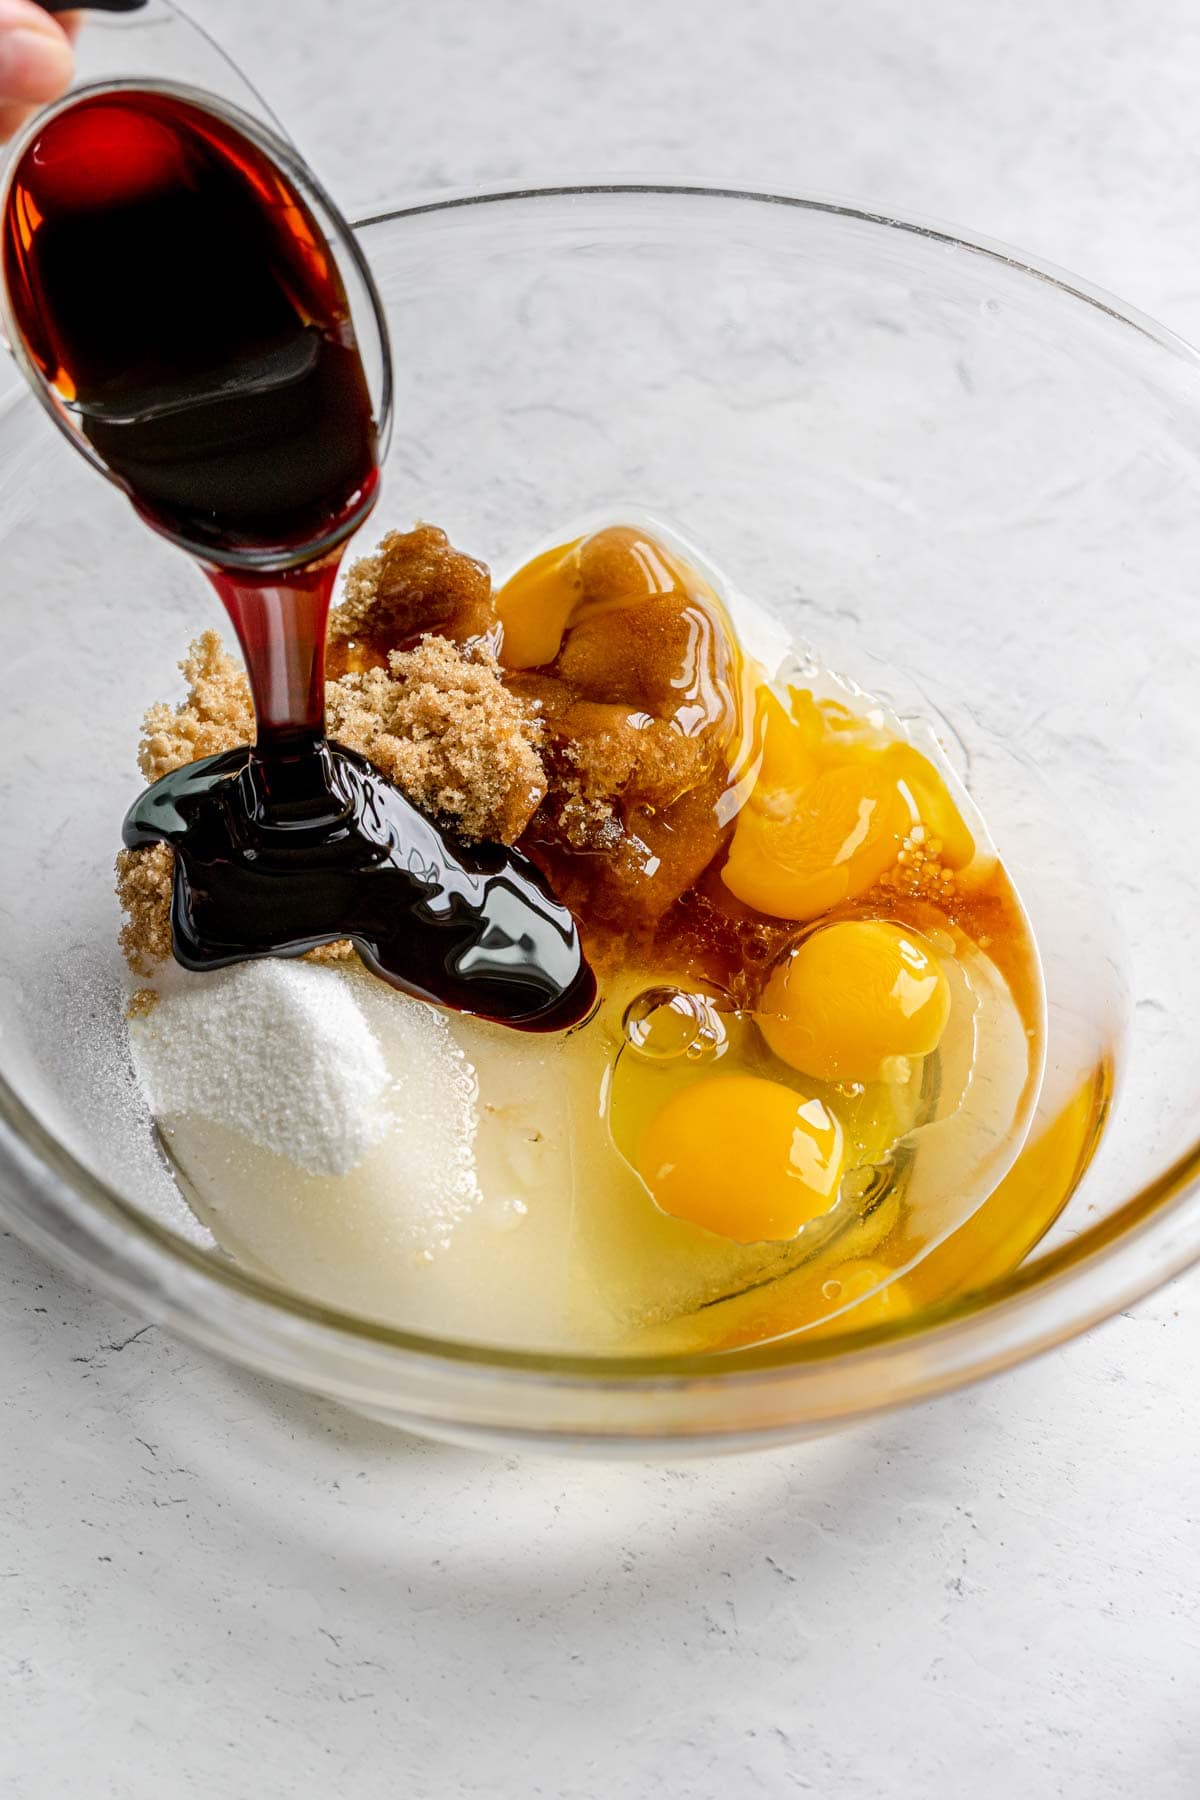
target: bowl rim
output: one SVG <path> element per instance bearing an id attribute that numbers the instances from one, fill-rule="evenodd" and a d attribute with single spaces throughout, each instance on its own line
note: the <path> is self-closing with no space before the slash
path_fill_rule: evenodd
<path id="1" fill-rule="evenodd" d="M 592 1356 L 515 1350 L 409 1332 L 303 1299 L 193 1245 L 127 1201 L 58 1142 L 0 1075 L 0 1221 L 75 1275 L 209 1348 L 248 1366 L 362 1405 L 414 1407 L 410 1422 L 472 1417 L 472 1396 L 488 1386 L 487 1431 L 579 1436 L 577 1426 L 545 1426 L 519 1402 L 552 1386 L 586 1394 L 650 1395 L 693 1387 L 735 1395 L 774 1386 L 785 1409 L 784 1421 L 749 1427 L 738 1417 L 675 1430 L 605 1416 L 594 1432 L 598 1442 L 642 1441 L 646 1435 L 763 1441 L 886 1410 L 980 1379 L 1064 1342 L 1200 1261 L 1200 1140 L 1114 1210 L 1067 1242 L 968 1292 L 901 1318 L 832 1337 L 797 1337 L 726 1354 Z M 351 224 L 357 234 L 427 215 L 558 199 L 721 201 L 794 209 L 900 231 L 1000 263 L 1108 316 L 1200 371 L 1200 353 L 1172 331 L 1093 284 L 1001 242 L 928 220 L 820 198 L 686 182 L 598 181 L 453 193 L 364 216 Z M 20 387 L 0 405 L 0 420 L 25 400 Z"/>

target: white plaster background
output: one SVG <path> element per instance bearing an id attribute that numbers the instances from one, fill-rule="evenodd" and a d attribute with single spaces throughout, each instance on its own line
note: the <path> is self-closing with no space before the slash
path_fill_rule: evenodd
<path id="1" fill-rule="evenodd" d="M 1199 1277 L 1188 1278 L 1061 1353 L 988 1386 L 814 1447 L 669 1470 L 495 1460 L 407 1441 L 224 1368 L 67 1284 L 8 1238 L 0 1253 L 0 1793 L 15 1800 L 244 1800 L 545 1795 L 569 1800 L 814 1795 L 826 1800 L 1192 1799 L 1200 1790 L 1200 1533 L 1197 1529 Z M 351 212 L 438 188 L 636 172 L 830 193 L 945 218 L 1011 240 L 1111 287 L 1187 335 L 1200 336 L 1200 16 L 1187 0 L 961 3 L 615 0 L 592 10 L 565 0 L 194 1 L 194 12 L 242 62 Z"/>

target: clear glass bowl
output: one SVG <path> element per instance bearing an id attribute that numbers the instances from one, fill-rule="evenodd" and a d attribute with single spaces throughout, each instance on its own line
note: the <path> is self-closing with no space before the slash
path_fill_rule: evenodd
<path id="1" fill-rule="evenodd" d="M 1051 882 L 1085 968 L 1113 955 L 1112 913 L 1134 999 L 1118 1090 L 1100 1149 L 1048 1234 L 1013 1272 L 985 1233 L 945 1294 L 904 1319 L 712 1358 L 590 1359 L 521 1354 L 419 1337 L 327 1311 L 256 1280 L 171 1227 L 163 1169 L 120 1062 L 121 981 L 111 871 L 120 820 L 137 787 L 132 750 L 143 705 L 173 690 L 175 661 L 196 629 L 221 622 L 205 586 L 180 555 L 149 535 L 22 394 L 0 414 L 0 526 L 7 590 L 0 626 L 0 703 L 8 736 L 0 826 L 0 1220 L 94 1283 L 228 1357 L 408 1428 L 467 1441 L 671 1453 L 801 1438 L 994 1371 L 1069 1337 L 1200 1257 L 1200 960 L 1193 953 L 1200 612 L 1191 593 L 1200 553 L 1200 360 L 1184 343 L 1105 296 L 1002 248 L 912 223 L 814 202 L 706 189 L 595 186 L 450 200 L 367 220 L 360 233 L 383 297 L 396 359 L 396 417 L 380 506 L 365 535 L 424 516 L 500 568 L 583 512 L 651 509 L 683 528 L 745 590 L 837 664 L 878 658 L 927 693 L 970 751 L 965 772 L 1003 847 L 1031 849 L 1050 814 L 1027 800 L 1041 780 L 1092 847 L 1097 873 L 1075 893 Z M 1045 1182 L 1045 1225 L 1079 1177 L 1080 1154 L 1066 1171 L 1030 1163 L 1031 1192 Z M 1051 1014 L 1051 1055 L 1071 1026 L 1069 998 Z"/>

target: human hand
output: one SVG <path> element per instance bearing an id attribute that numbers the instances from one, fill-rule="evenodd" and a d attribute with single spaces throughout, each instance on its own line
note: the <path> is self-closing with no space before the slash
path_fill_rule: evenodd
<path id="1" fill-rule="evenodd" d="M 75 15 L 67 14 L 52 17 L 30 0 L 0 0 L 0 142 L 14 133 L 33 108 L 57 98 L 69 85 L 72 73 L 72 39 L 75 28 Z"/>

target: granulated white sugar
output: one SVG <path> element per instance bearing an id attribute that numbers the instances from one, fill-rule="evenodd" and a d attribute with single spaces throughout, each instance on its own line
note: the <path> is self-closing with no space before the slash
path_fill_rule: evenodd
<path id="1" fill-rule="evenodd" d="M 198 1116 L 239 1132 L 261 1148 L 286 1157 L 309 1173 L 338 1175 L 353 1167 L 386 1132 L 391 1122 L 385 1099 L 391 1080 L 383 1053 L 345 981 L 335 972 L 293 961 L 263 960 L 174 983 L 147 1015 L 130 1021 L 130 1042 L 136 1069 L 153 1111 L 160 1119 L 176 1115 Z"/>
<path id="2" fill-rule="evenodd" d="M 394 1289 L 399 1269 L 444 1250 L 455 1227 L 481 1200 L 475 1165 L 477 1090 L 474 1070 L 437 1009 L 396 993 L 362 972 L 293 961 L 263 960 L 202 977 L 165 969 L 157 1004 L 128 1023 L 131 1051 L 137 1075 L 192 1204 L 227 1250 L 303 1290 L 353 1302 L 375 1282 Z"/>

